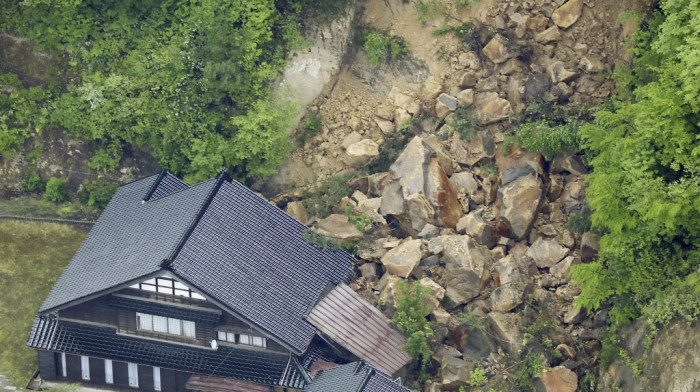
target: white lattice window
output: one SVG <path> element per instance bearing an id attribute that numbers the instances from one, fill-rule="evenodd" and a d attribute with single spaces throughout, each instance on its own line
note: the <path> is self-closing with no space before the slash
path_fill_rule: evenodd
<path id="1" fill-rule="evenodd" d="M 89 357 L 85 356 L 81 356 L 81 367 L 82 379 L 85 380 L 90 380 L 90 378 Z"/>
<path id="2" fill-rule="evenodd" d="M 128 363 L 128 382 L 130 387 L 138 388 L 139 385 L 138 380 L 138 365 L 134 363 Z"/>
<path id="3" fill-rule="evenodd" d="M 106 359 L 104 360 L 105 370 L 105 382 L 108 384 L 113 384 L 114 381 L 113 376 L 113 365 L 112 360 Z"/>

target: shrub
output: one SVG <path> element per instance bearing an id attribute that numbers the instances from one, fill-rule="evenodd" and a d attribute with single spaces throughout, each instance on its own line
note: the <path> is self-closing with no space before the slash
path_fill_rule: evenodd
<path id="1" fill-rule="evenodd" d="M 591 229 L 591 218 L 592 212 L 590 207 L 586 206 L 579 212 L 571 216 L 568 220 L 566 224 L 567 228 L 581 234 L 585 233 Z"/>
<path id="2" fill-rule="evenodd" d="M 315 215 L 324 218 L 331 214 L 333 208 L 337 206 L 343 197 L 349 196 L 352 192 L 352 188 L 348 185 L 348 181 L 353 177 L 353 173 L 346 173 L 346 174 L 330 177 L 320 182 L 315 181 L 310 189 L 304 191 L 302 195 L 304 204 L 311 215 Z"/>
<path id="3" fill-rule="evenodd" d="M 363 47 L 368 56 L 368 60 L 372 66 L 376 66 L 380 63 L 387 60 L 400 58 L 409 54 L 408 46 L 404 40 L 396 36 L 392 36 L 377 30 L 367 28 L 360 31 L 353 39 L 354 43 Z"/>
<path id="4" fill-rule="evenodd" d="M 69 200 L 70 196 L 70 192 L 66 183 L 66 180 L 54 177 L 51 177 L 46 185 L 46 190 L 44 194 L 44 199 L 55 203 L 62 202 Z"/>
<path id="5" fill-rule="evenodd" d="M 415 362 L 420 364 L 420 378 L 425 379 L 428 366 L 433 353 L 427 342 L 427 338 L 432 335 L 432 323 L 425 318 L 430 314 L 431 308 L 430 301 L 430 288 L 426 286 L 422 286 L 420 282 L 416 281 L 409 284 L 406 280 L 402 280 L 398 285 L 398 289 L 395 295 L 396 303 L 396 311 L 392 319 L 392 323 L 394 323 L 400 331 L 404 333 L 408 338 L 407 342 L 404 348 L 412 357 Z"/>
<path id="6" fill-rule="evenodd" d="M 434 19 L 441 15 L 445 13 L 447 8 L 443 2 L 439 0 L 417 0 L 415 4 L 418 17 L 418 19 L 422 24 L 429 20 Z"/>
<path id="7" fill-rule="evenodd" d="M 356 213 L 348 206 L 345 211 L 350 221 L 354 223 L 358 230 L 363 233 L 370 229 L 373 223 L 372 219 L 368 215 L 361 213 Z"/>
<path id="8" fill-rule="evenodd" d="M 298 139 L 300 143 L 304 144 L 308 139 L 313 137 L 318 134 L 322 127 L 322 119 L 321 115 L 317 112 L 313 111 L 309 111 L 304 121 L 301 125 L 301 133 Z"/>
<path id="9" fill-rule="evenodd" d="M 480 122 L 474 114 L 472 109 L 469 106 L 459 105 L 455 111 L 449 125 L 458 132 L 463 140 L 470 142 L 477 133 L 479 129 Z"/>
<path id="10" fill-rule="evenodd" d="M 40 193 L 45 191 L 46 187 L 46 181 L 43 180 L 35 170 L 28 170 L 23 177 L 23 189 L 25 192 L 36 193 Z"/>
<path id="11" fill-rule="evenodd" d="M 567 152 L 577 152 L 580 148 L 579 125 L 574 121 L 560 125 L 552 125 L 543 119 L 535 122 L 528 122 L 520 125 L 517 134 L 522 143 L 528 151 L 540 151 L 544 156 L 546 160 L 551 161 L 556 155 Z"/>
<path id="12" fill-rule="evenodd" d="M 82 188 L 78 193 L 78 199 L 81 203 L 97 209 L 101 209 L 105 208 L 115 193 L 118 187 L 118 184 L 99 181 L 93 181 L 87 180 L 83 182 Z"/>

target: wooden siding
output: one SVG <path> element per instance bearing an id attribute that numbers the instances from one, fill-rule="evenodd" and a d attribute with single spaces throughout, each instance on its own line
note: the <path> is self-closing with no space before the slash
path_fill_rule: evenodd
<path id="1" fill-rule="evenodd" d="M 406 339 L 403 334 L 396 329 L 384 315 L 364 300 L 345 284 L 341 283 L 337 286 L 313 308 L 307 319 L 311 324 L 315 326 L 322 332 L 354 354 L 386 373 L 392 375 L 412 359 L 403 349 Z"/>
<path id="2" fill-rule="evenodd" d="M 59 317 L 93 322 L 117 326 L 117 310 L 109 306 L 109 295 L 108 295 L 93 299 L 59 311 Z"/>
<path id="3" fill-rule="evenodd" d="M 38 350 L 37 354 L 39 365 L 39 371 L 41 375 L 42 379 L 52 381 L 56 380 L 57 372 L 61 372 L 57 368 L 58 364 L 55 356 L 56 354 L 50 351 Z"/>

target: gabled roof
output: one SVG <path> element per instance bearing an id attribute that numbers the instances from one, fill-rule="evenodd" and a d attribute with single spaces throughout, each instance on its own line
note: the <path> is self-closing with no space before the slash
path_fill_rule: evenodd
<path id="1" fill-rule="evenodd" d="M 376 369 L 362 361 L 358 361 L 328 369 L 319 371 L 312 381 L 308 383 L 304 391 L 307 392 L 410 392 L 409 389 L 392 380 L 390 376 Z"/>
<path id="2" fill-rule="evenodd" d="M 32 348 L 131 362 L 220 377 L 228 377 L 271 386 L 276 385 L 300 389 L 306 385 L 306 380 L 303 374 L 304 370 L 288 355 L 266 351 L 248 349 L 222 345 L 216 350 L 200 347 L 189 346 L 117 334 L 116 328 L 99 326 L 57 319 L 47 316 L 36 316 L 27 345 Z"/>
<path id="3" fill-rule="evenodd" d="M 308 317 L 308 321 L 333 340 L 373 366 L 392 375 L 412 359 L 403 348 L 407 340 L 384 315 L 364 300 L 347 285 L 342 283 L 337 286 L 314 307 Z"/>
<path id="4" fill-rule="evenodd" d="M 120 287 L 163 270 L 170 270 L 202 293 L 217 301 L 235 314 L 271 335 L 297 353 L 303 352 L 317 331 L 305 318 L 329 284 L 348 283 L 352 276 L 353 257 L 342 251 L 323 251 L 308 243 L 302 236 L 307 227 L 223 173 L 217 178 L 189 187 L 168 173 L 162 173 L 120 187 L 40 309 L 40 313 L 47 313 L 62 307 Z"/>

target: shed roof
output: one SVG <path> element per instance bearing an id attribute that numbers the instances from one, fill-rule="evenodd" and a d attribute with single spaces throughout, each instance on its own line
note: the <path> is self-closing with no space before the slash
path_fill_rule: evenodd
<path id="1" fill-rule="evenodd" d="M 351 281 L 354 258 L 343 251 L 323 251 L 308 243 L 302 236 L 307 227 L 225 174 L 193 186 L 188 186 L 167 172 L 121 186 L 52 290 L 39 311 L 44 314 L 109 291 L 162 270 L 170 270 L 202 292 L 298 353 L 303 352 L 317 331 L 305 318 L 328 285 Z"/>
<path id="2" fill-rule="evenodd" d="M 307 320 L 322 332 L 357 356 L 365 360 L 373 366 L 387 373 L 393 374 L 411 360 L 408 353 L 403 350 L 406 340 L 403 334 L 396 329 L 384 315 L 364 300 L 347 285 L 342 283 L 337 286 L 312 309 Z"/>
<path id="3" fill-rule="evenodd" d="M 306 392 L 410 392 L 409 389 L 392 380 L 390 376 L 376 369 L 362 361 L 358 361 L 335 367 L 319 371 L 315 378 L 308 384 L 304 390 Z"/>

